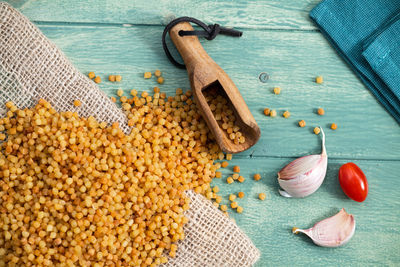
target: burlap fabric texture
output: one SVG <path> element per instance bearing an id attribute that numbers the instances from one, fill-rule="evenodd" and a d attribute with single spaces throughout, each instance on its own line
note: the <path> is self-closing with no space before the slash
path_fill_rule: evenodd
<path id="1" fill-rule="evenodd" d="M 40 30 L 23 15 L 6 3 L 0 3 L 0 117 L 6 113 L 4 102 L 13 101 L 19 107 L 31 107 L 37 103 L 38 99 L 43 98 L 50 102 L 59 111 L 76 110 L 72 103 L 76 99 L 81 99 L 82 105 L 78 111 L 81 116 L 93 116 L 100 121 L 113 122 L 118 121 L 125 133 L 129 133 L 130 129 L 126 123 L 125 115 L 95 84 L 73 66 L 59 49 L 42 34 Z M 186 214 L 189 220 L 184 229 L 186 238 L 178 244 L 178 249 L 176 258 L 170 260 L 165 266 L 214 266 L 218 267 L 249 266 L 253 265 L 259 257 L 259 252 L 248 237 L 239 229 L 237 225 L 224 215 L 202 196 L 189 190 L 188 195 L 191 199 L 191 208 Z"/>

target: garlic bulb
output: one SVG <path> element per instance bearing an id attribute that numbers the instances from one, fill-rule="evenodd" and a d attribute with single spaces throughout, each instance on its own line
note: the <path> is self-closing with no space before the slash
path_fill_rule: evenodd
<path id="1" fill-rule="evenodd" d="M 337 247 L 346 244 L 351 238 L 354 234 L 355 230 L 355 220 L 352 214 L 348 214 L 343 208 L 340 212 L 333 216 L 323 220 L 315 224 L 312 228 L 304 230 L 296 228 L 292 228 L 292 232 L 296 234 L 301 232 L 305 234 L 311 238 L 315 244 L 325 247 Z"/>
<path id="2" fill-rule="evenodd" d="M 279 184 L 283 190 L 279 190 L 280 194 L 285 197 L 294 197 L 298 198 L 305 197 L 315 192 L 320 186 L 325 178 L 327 167 L 327 161 L 328 159 L 325 147 L 325 137 L 324 132 L 321 127 L 322 139 L 322 153 L 319 155 L 310 155 L 301 157 L 293 161 L 280 170 L 278 174 L 278 180 Z"/>

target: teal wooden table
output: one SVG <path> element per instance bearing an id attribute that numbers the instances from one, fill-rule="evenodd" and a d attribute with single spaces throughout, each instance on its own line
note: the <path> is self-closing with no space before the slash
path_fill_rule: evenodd
<path id="1" fill-rule="evenodd" d="M 242 39 L 219 36 L 212 42 L 202 40 L 205 49 L 230 76 L 239 88 L 261 129 L 262 134 L 259 143 L 249 150 L 235 156 L 230 166 L 239 165 L 246 180 L 243 184 L 227 185 L 224 179 L 215 179 L 225 197 L 232 192 L 245 191 L 246 197 L 239 201 L 244 208 L 243 215 L 231 213 L 237 223 L 261 251 L 261 257 L 256 266 L 400 266 L 400 127 L 388 114 L 339 57 L 308 18 L 308 13 L 320 0 L 278 0 L 244 1 L 183 0 L 169 1 L 46 0 L 8 1 L 38 25 L 45 35 L 57 45 L 83 73 L 93 71 L 102 76 L 103 81 L 109 74 L 122 74 L 123 83 L 115 84 L 103 82 L 99 86 L 110 95 L 115 95 L 116 89 L 121 88 L 127 91 L 132 89 L 147 90 L 156 85 L 155 81 L 143 80 L 143 72 L 161 69 L 166 80 L 161 90 L 171 93 L 178 87 L 189 89 L 189 84 L 186 72 L 176 68 L 168 61 L 162 50 L 161 36 L 165 23 L 173 16 L 191 16 L 207 22 L 236 27 L 244 32 Z M 312 153 L 320 153 L 320 137 L 312 134 L 312 129 L 318 125 L 324 126 L 327 138 L 328 172 L 322 187 L 314 194 L 304 199 L 286 199 L 278 195 L 277 171 L 296 157 Z M 334 214 L 344 207 L 355 216 L 357 227 L 354 237 L 347 245 L 334 249 L 316 247 L 307 237 L 294 235 L 289 231 L 293 226 L 310 227 L 318 220 Z M 352 160 L 363 169 L 369 181 L 370 191 L 365 203 L 357 203 L 347 198 L 338 184 L 337 175 L 340 165 Z M 278 110 L 277 118 L 265 117 L 261 112 L 266 106 Z M 317 85 L 312 80 L 318 75 L 323 75 L 325 81 L 323 85 Z M 258 76 L 265 71 L 270 77 L 267 83 L 261 83 Z M 259 192 L 267 193 L 267 200 L 262 202 L 256 198 Z M 314 110 L 322 106 L 326 112 L 325 116 L 318 116 Z M 281 95 L 274 95 L 271 91 L 274 86 L 282 87 Z M 305 128 L 297 128 L 297 122 L 303 118 L 308 124 Z M 335 132 L 327 128 L 331 122 L 336 122 L 339 128 Z M 284 110 L 290 110 L 292 116 L 285 120 L 281 115 Z M 256 183 L 251 177 L 255 173 L 261 173 L 262 179 Z M 231 173 L 232 169 L 224 171 L 224 177 Z"/>

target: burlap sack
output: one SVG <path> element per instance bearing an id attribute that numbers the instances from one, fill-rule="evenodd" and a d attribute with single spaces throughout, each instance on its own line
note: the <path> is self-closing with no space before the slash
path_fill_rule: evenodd
<path id="1" fill-rule="evenodd" d="M 52 43 L 24 16 L 6 3 L 0 3 L 0 116 L 4 115 L 5 111 L 4 102 L 13 101 L 19 107 L 30 107 L 36 104 L 39 98 L 43 98 L 47 100 L 59 111 L 73 110 L 77 109 L 72 105 L 74 99 L 80 99 L 84 105 L 78 109 L 81 116 L 93 116 L 102 121 L 112 122 L 118 121 L 127 134 L 131 129 L 127 126 L 125 116 L 119 108 L 90 80 L 76 69 L 72 65 L 60 50 Z M 191 199 L 191 208 L 186 214 L 190 221 L 183 227 L 186 238 L 178 244 L 178 249 L 176 258 L 170 260 L 165 266 L 228 266 L 252 266 L 259 257 L 259 252 L 248 237 L 235 224 L 212 205 L 210 201 L 199 195 L 189 190 L 188 195 Z"/>

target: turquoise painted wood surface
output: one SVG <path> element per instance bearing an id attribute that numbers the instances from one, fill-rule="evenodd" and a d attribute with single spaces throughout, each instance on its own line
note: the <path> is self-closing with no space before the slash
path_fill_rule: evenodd
<path id="1" fill-rule="evenodd" d="M 186 72 L 175 68 L 168 61 L 163 53 L 160 40 L 166 20 L 174 16 L 189 15 L 210 22 L 217 22 L 223 25 L 238 26 L 244 31 L 243 38 L 234 39 L 220 35 L 213 42 L 203 41 L 205 48 L 214 59 L 228 73 L 238 86 L 261 128 L 262 135 L 258 144 L 251 149 L 235 156 L 229 167 L 223 171 L 224 179 L 215 179 L 214 184 L 219 185 L 223 196 L 241 191 L 246 192 L 246 197 L 238 202 L 245 208 L 242 215 L 232 214 L 237 223 L 261 251 L 261 257 L 256 266 L 400 266 L 400 191 L 400 127 L 386 112 L 338 56 L 307 18 L 308 11 L 320 0 L 220 1 L 149 1 L 75 1 L 48 0 L 38 1 L 8 1 L 37 23 L 46 36 L 56 43 L 82 72 L 96 71 L 105 81 L 108 74 L 119 73 L 124 77 L 121 84 L 101 83 L 100 87 L 110 95 L 114 95 L 118 87 L 128 91 L 133 88 L 140 90 L 149 90 L 156 85 L 155 80 L 143 80 L 143 71 L 162 69 L 166 81 L 161 89 L 172 94 L 177 87 L 189 88 Z M 312 134 L 312 128 L 319 124 L 327 130 L 328 171 L 325 182 L 316 193 L 305 199 L 284 199 L 277 194 L 276 172 L 296 157 L 307 154 L 320 152 L 320 137 Z M 335 249 L 319 248 L 305 237 L 291 234 L 290 227 L 310 227 L 318 220 L 334 214 L 343 207 L 356 216 L 357 227 L 355 235 L 346 246 Z M 349 160 L 357 163 L 367 175 L 370 186 L 369 196 L 364 203 L 357 203 L 348 199 L 341 190 L 337 181 L 337 173 L 340 166 Z M 232 165 L 240 165 L 246 181 L 242 184 L 227 185 L 225 179 L 232 172 Z M 264 107 L 277 108 L 278 114 L 277 118 L 267 118 L 261 113 Z M 270 74 L 270 80 L 266 83 L 261 83 L 258 78 L 261 71 Z M 313 77 L 323 75 L 326 82 L 322 85 L 313 84 Z M 261 203 L 256 197 L 259 192 L 267 192 L 267 199 Z M 320 117 L 314 113 L 319 106 L 326 110 L 326 116 Z M 283 92 L 276 97 L 271 91 L 274 86 L 280 86 Z M 293 115 L 288 119 L 281 118 L 281 112 L 288 109 Z M 262 180 L 256 182 L 250 177 L 257 172 L 262 174 Z M 330 122 L 338 123 L 338 130 L 334 131 L 327 129 Z M 307 120 L 307 127 L 299 128 L 296 123 L 301 119 Z"/>
<path id="2" fill-rule="evenodd" d="M 171 16 L 192 16 L 207 21 L 231 26 L 251 28 L 298 29 L 315 29 L 308 17 L 308 11 L 320 1 L 318 0 L 288 1 L 276 0 L 262 0 L 254 1 L 238 0 L 234 1 L 228 0 L 217 1 L 207 0 L 188 0 L 170 1 L 166 0 L 156 1 L 138 1 L 122 0 L 118 1 L 108 0 L 89 0 L 85 1 L 75 0 L 48 0 L 34 1 L 19 0 L 10 2 L 16 2 L 19 6 L 21 11 L 35 21 L 102 23 L 127 23 L 147 25 L 157 25 L 166 23 Z"/>

